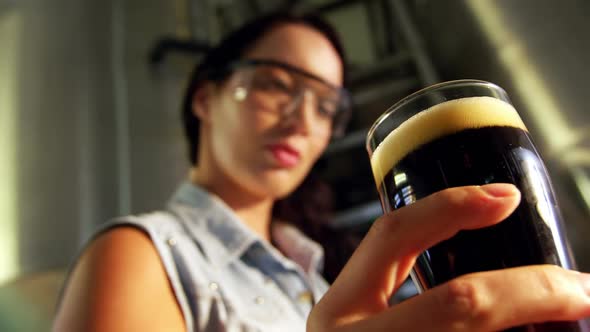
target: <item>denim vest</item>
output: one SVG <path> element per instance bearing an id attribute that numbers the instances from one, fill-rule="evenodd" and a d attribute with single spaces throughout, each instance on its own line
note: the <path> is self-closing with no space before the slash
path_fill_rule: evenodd
<path id="1" fill-rule="evenodd" d="M 183 183 L 170 201 L 166 210 L 142 215 L 123 217 L 105 224 L 102 230 L 121 225 L 131 225 L 139 228 L 148 234 L 157 250 L 164 265 L 167 275 L 183 314 L 187 331 L 305 331 L 305 322 L 312 306 L 325 292 L 328 286 L 320 274 L 323 256 L 322 248 L 289 224 L 274 224 L 271 230 L 273 239 L 280 251 L 245 226 L 225 203 L 201 188 L 190 183 Z"/>

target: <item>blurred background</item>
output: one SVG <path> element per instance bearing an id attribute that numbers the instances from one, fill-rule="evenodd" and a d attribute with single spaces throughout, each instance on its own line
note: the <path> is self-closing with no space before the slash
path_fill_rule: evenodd
<path id="1" fill-rule="evenodd" d="M 505 88 L 527 124 L 548 165 L 566 222 L 567 232 L 580 269 L 590 272 L 590 113 L 587 106 L 590 48 L 590 2 L 583 0 L 445 0 L 284 0 L 0 0 L 0 331 L 48 331 L 55 299 L 66 269 L 96 226 L 114 216 L 160 209 L 178 183 L 184 179 L 188 164 L 180 120 L 180 101 L 189 70 L 207 47 L 245 20 L 285 5 L 318 12 L 334 24 L 343 39 L 348 56 L 355 113 L 346 137 L 332 143 L 323 158 L 322 176 L 335 188 L 337 212 L 332 226 L 343 233 L 360 236 L 381 212 L 364 145 L 365 134 L 376 117 L 402 97 L 432 83 L 450 79 L 469 78 L 488 80 Z M 399 295 L 400 299 L 413 293 L 410 283 Z"/>

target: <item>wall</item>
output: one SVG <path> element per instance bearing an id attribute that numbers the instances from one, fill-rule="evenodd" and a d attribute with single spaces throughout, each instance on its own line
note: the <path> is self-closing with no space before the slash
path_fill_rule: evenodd
<path id="1" fill-rule="evenodd" d="M 185 173 L 184 145 L 179 122 L 178 102 L 182 85 L 182 74 L 157 73 L 148 66 L 147 55 L 155 40 L 163 35 L 176 33 L 178 3 L 161 1 L 33 0 L 2 7 L 0 14 L 0 33 L 5 47 L 0 48 L 1 92 L 2 153 L 5 162 L 0 174 L 3 184 L 0 194 L 9 197 L 3 201 L 2 242 L 0 282 L 28 273 L 64 267 L 74 258 L 81 245 L 99 224 L 117 215 L 160 208 Z"/>

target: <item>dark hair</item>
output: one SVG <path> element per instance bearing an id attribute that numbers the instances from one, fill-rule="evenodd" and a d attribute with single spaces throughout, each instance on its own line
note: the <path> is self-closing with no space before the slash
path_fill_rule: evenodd
<path id="1" fill-rule="evenodd" d="M 343 47 L 334 29 L 326 22 L 318 16 L 311 14 L 298 14 L 291 12 L 275 12 L 259 18 L 248 23 L 231 33 L 215 47 L 209 51 L 198 65 L 194 69 L 184 96 L 182 107 L 182 117 L 189 150 L 189 157 L 191 164 L 196 165 L 198 161 L 199 128 L 200 122 L 192 111 L 194 94 L 206 82 L 211 80 L 218 81 L 226 79 L 218 75 L 228 75 L 226 69 L 228 65 L 239 59 L 259 40 L 274 28 L 283 24 L 301 24 L 312 28 L 322 33 L 330 42 L 340 56 L 342 64 L 343 81 L 346 82 L 345 67 L 346 61 Z M 293 224 L 310 237 L 323 245 L 326 255 L 324 274 L 330 282 L 339 271 L 342 264 L 329 258 L 336 256 L 331 250 L 338 247 L 333 246 L 334 240 L 327 225 L 330 220 L 332 208 L 332 199 L 331 188 L 319 178 L 317 163 L 303 182 L 295 191 L 285 198 L 276 202 L 272 210 L 273 218 L 289 222 Z M 214 78 L 210 76 L 213 72 Z"/>
<path id="2" fill-rule="evenodd" d="M 331 43 L 341 58 L 343 67 L 342 73 L 345 74 L 344 66 L 346 61 L 342 45 L 334 29 L 326 22 L 318 16 L 311 14 L 298 14 L 291 12 L 274 12 L 249 22 L 228 35 L 215 47 L 210 50 L 193 70 L 182 104 L 182 116 L 185 134 L 188 141 L 189 157 L 191 164 L 196 165 L 198 158 L 199 120 L 193 113 L 193 98 L 196 91 L 208 80 L 211 73 L 223 73 L 229 64 L 239 59 L 258 41 L 274 28 L 282 24 L 301 24 L 312 28 L 322 33 Z M 216 76 L 216 80 L 221 79 Z"/>

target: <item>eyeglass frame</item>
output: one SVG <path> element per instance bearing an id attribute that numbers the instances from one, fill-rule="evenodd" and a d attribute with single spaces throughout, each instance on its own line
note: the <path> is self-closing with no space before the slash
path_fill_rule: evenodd
<path id="1" fill-rule="evenodd" d="M 216 82 L 220 82 L 224 80 L 235 71 L 242 68 L 261 66 L 272 66 L 281 68 L 289 72 L 293 72 L 309 79 L 319 82 L 336 91 L 340 99 L 339 103 L 343 106 L 339 106 L 338 110 L 332 119 L 332 137 L 337 138 L 342 137 L 352 113 L 352 107 L 351 96 L 348 90 L 343 87 L 335 85 L 318 76 L 295 66 L 280 61 L 269 59 L 255 59 L 248 58 L 244 59 L 239 59 L 231 62 L 220 69 L 209 71 L 206 76 L 210 80 Z"/>

